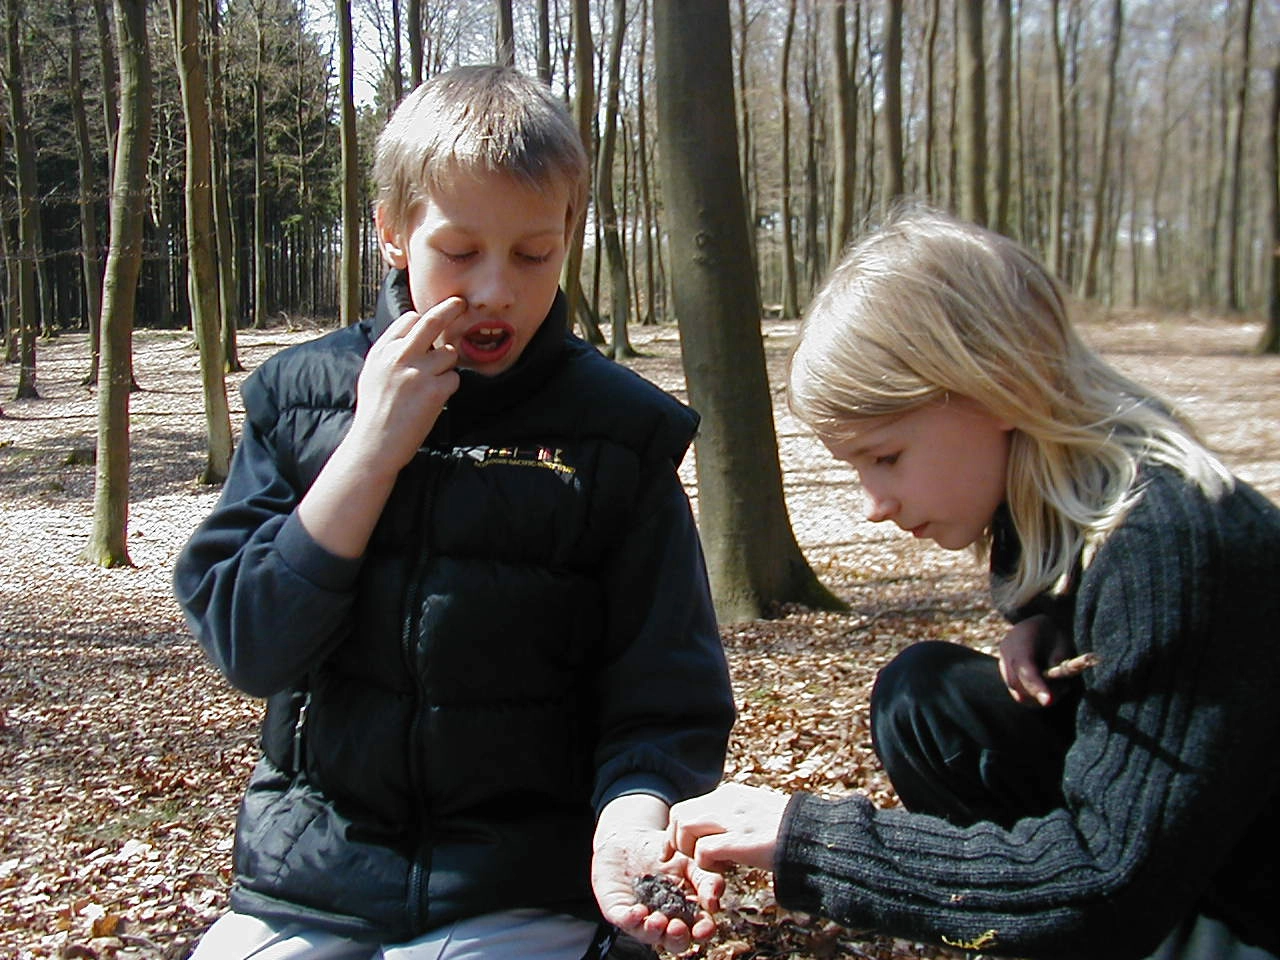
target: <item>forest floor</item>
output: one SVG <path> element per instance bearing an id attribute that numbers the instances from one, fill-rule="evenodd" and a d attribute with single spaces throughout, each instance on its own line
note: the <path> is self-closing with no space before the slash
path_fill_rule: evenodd
<path id="1" fill-rule="evenodd" d="M 39 345 L 39 400 L 15 401 L 16 367 L 0 373 L 0 715 L 0 959 L 37 958 L 185 958 L 200 933 L 225 908 L 235 807 L 255 755 L 260 704 L 229 689 L 191 641 L 168 586 L 174 556 L 218 494 L 194 482 L 203 467 L 203 423 L 196 354 L 184 332 L 138 331 L 135 340 L 137 392 L 132 396 L 131 567 L 103 571 L 79 559 L 92 525 L 95 393 L 79 383 L 87 365 L 85 335 L 66 335 Z M 908 642 L 939 637 L 985 648 L 1000 637 L 1000 625 L 985 600 L 985 577 L 968 554 L 951 554 L 865 521 L 851 471 L 832 460 L 784 409 L 781 369 L 795 323 L 764 323 L 787 500 L 797 539 L 822 580 L 850 606 L 843 614 L 784 609 L 776 619 L 723 625 L 739 711 L 726 776 L 735 781 L 833 794 L 863 790 L 885 805 L 896 801 L 870 749 L 866 701 L 876 670 Z M 1085 323 L 1086 336 L 1125 370 L 1182 403 L 1230 466 L 1273 498 L 1280 499 L 1280 358 L 1249 355 L 1260 329 L 1256 322 L 1120 311 Z M 718 938 L 698 952 L 709 959 L 960 957 L 940 948 L 854 931 L 776 907 L 766 875 L 746 870 L 731 877 Z M 636 369 L 681 396 L 684 390 L 674 327 L 636 328 Z M 250 370 L 271 352 L 319 333 L 316 327 L 278 328 L 241 334 L 240 356 Z M 697 494 L 691 455 L 682 470 L 692 498 Z M 238 430 L 242 410 L 232 389 L 233 418 Z"/>

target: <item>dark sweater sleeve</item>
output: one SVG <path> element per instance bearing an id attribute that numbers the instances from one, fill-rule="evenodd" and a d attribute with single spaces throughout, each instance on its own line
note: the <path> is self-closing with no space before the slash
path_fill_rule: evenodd
<path id="1" fill-rule="evenodd" d="M 337 557 L 318 545 L 301 524 L 294 511 L 301 496 L 279 473 L 269 435 L 249 417 L 218 503 L 181 552 L 174 571 L 174 591 L 191 628 L 209 658 L 236 687 L 254 696 L 266 697 L 297 683 L 339 640 L 346 623 L 360 561 Z"/>
<path id="2" fill-rule="evenodd" d="M 1272 739 L 1279 726 L 1280 648 L 1261 639 L 1280 618 L 1275 581 L 1280 574 L 1280 513 L 1246 487 L 1211 505 L 1198 491 L 1167 475 L 1158 475 L 1120 527 L 1106 540 L 1084 574 L 1074 611 L 1077 649 L 1097 652 L 1102 663 L 1084 676 L 1085 690 L 1064 772 L 1065 807 L 1005 830 L 986 822 L 962 829 L 928 816 L 875 808 L 862 797 L 831 801 L 800 794 L 787 806 L 777 855 L 776 890 L 781 904 L 861 926 L 997 954 L 1038 957 L 1138 957 L 1152 951 L 1177 920 L 1194 914 L 1236 848 L 1250 845 L 1251 829 L 1274 818 L 1280 756 Z M 1269 862 L 1279 851 L 1265 848 L 1255 854 Z"/>
<path id="3" fill-rule="evenodd" d="M 687 496 L 669 459 L 653 466 L 633 511 L 635 520 L 612 552 L 613 559 L 605 576 L 608 628 L 605 646 L 612 653 L 600 671 L 597 688 L 601 733 L 597 756 L 597 774 L 593 800 L 597 811 L 615 797 L 630 793 L 648 793 L 671 803 L 712 790 L 720 780 L 734 709 L 726 662 L 713 609 L 702 550 Z"/>

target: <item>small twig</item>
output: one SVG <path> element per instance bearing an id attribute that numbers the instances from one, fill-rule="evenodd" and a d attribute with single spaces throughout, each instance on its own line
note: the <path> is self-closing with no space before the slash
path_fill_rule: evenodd
<path id="1" fill-rule="evenodd" d="M 1043 676 L 1047 679 L 1064 679 L 1078 676 L 1086 670 L 1095 666 L 1099 663 L 1100 659 L 1097 654 L 1090 652 L 1060 662 L 1045 670 Z"/>

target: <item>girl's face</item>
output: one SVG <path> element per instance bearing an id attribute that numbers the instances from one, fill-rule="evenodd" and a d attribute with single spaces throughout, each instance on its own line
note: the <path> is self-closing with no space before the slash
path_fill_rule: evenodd
<path id="1" fill-rule="evenodd" d="M 868 519 L 876 522 L 891 520 L 915 537 L 929 539 L 946 549 L 960 551 L 981 538 L 1006 494 L 1006 480 L 1012 425 L 998 419 L 970 399 L 952 396 L 900 416 L 873 418 L 855 423 L 854 434 L 825 442 L 832 455 L 856 469 L 869 502 Z"/>

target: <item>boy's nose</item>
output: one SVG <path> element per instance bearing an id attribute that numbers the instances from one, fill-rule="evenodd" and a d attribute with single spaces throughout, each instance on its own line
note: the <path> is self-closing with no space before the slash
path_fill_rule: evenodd
<path id="1" fill-rule="evenodd" d="M 501 311 L 510 307 L 514 300 L 514 286 L 503 267 L 495 265 L 489 269 L 485 270 L 476 278 L 476 282 L 467 299 L 471 308 L 475 310 Z"/>

